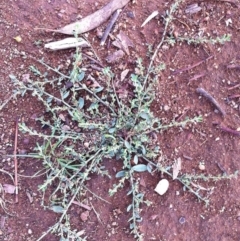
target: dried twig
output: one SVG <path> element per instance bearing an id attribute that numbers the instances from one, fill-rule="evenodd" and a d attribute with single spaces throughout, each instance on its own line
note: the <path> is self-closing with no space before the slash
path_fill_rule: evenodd
<path id="1" fill-rule="evenodd" d="M 172 73 L 175 74 L 179 74 L 183 72 L 187 71 L 196 67 L 210 59 L 214 57 L 212 56 L 211 56 L 207 58 L 206 59 L 199 62 L 189 67 L 182 69 L 176 70 Z"/>
<path id="2" fill-rule="evenodd" d="M 113 26 L 122 10 L 121 9 L 117 9 L 119 10 L 116 10 L 111 19 L 102 37 L 100 44 L 102 46 L 104 45 L 107 38 L 109 34 L 112 29 Z"/>
<path id="3" fill-rule="evenodd" d="M 91 60 L 95 63 L 97 64 L 103 68 L 104 68 L 103 64 L 102 63 L 98 61 L 86 54 L 82 53 L 83 56 Z"/>
<path id="4" fill-rule="evenodd" d="M 197 88 L 196 91 L 199 95 L 200 94 L 209 100 L 220 112 L 224 117 L 226 114 L 225 112 L 220 105 L 212 95 L 210 95 L 207 91 L 202 88 Z"/>
<path id="5" fill-rule="evenodd" d="M 77 205 L 89 211 L 91 211 L 91 207 L 89 207 L 89 206 L 77 201 L 73 201 L 72 203 Z"/>
<path id="6" fill-rule="evenodd" d="M 235 135 L 240 137 L 240 131 L 235 130 L 220 124 L 219 127 L 222 131 Z"/>
<path id="7" fill-rule="evenodd" d="M 14 157 L 15 173 L 15 192 L 16 196 L 15 198 L 15 202 L 18 203 L 18 164 L 16 154 L 17 156 L 17 150 L 18 134 L 18 117 L 16 120 L 15 133 L 15 137 L 14 152 Z"/>
<path id="8" fill-rule="evenodd" d="M 190 79 L 189 80 L 189 81 L 193 81 L 198 79 L 206 75 L 204 74 L 197 74 L 199 75 L 195 75 Z"/>
<path id="9" fill-rule="evenodd" d="M 232 90 L 236 88 L 240 87 L 240 83 L 236 85 L 229 88 L 228 89 L 228 90 Z"/>

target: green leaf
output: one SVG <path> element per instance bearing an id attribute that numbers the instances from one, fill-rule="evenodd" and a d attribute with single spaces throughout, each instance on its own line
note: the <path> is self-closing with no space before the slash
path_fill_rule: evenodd
<path id="1" fill-rule="evenodd" d="M 116 174 L 116 178 L 124 177 L 126 175 L 126 171 L 120 171 Z"/>
<path id="2" fill-rule="evenodd" d="M 64 99 L 68 97 L 70 92 L 68 91 L 64 93 L 62 98 Z"/>
<path id="3" fill-rule="evenodd" d="M 61 206 L 52 206 L 50 209 L 56 213 L 63 213 L 64 212 L 64 208 Z"/>
<path id="4" fill-rule="evenodd" d="M 142 112 L 141 111 L 140 116 L 141 118 L 146 120 L 149 121 L 149 117 L 148 113 Z"/>
<path id="5" fill-rule="evenodd" d="M 94 92 L 96 93 L 100 92 L 105 88 L 103 87 L 99 87 L 95 89 Z"/>
<path id="6" fill-rule="evenodd" d="M 134 166 L 133 165 L 132 170 L 133 170 L 137 172 L 143 172 L 147 170 L 147 166 L 144 164 L 139 164 Z"/>
<path id="7" fill-rule="evenodd" d="M 129 142 L 125 140 L 125 142 L 124 143 L 126 148 L 129 149 L 131 148 L 131 146 Z"/>
<path id="8" fill-rule="evenodd" d="M 147 166 L 147 170 L 150 174 L 152 172 L 152 168 L 151 164 L 148 163 Z"/>
<path id="9" fill-rule="evenodd" d="M 135 154 L 134 159 L 133 161 L 136 166 L 138 163 L 138 156 L 136 155 Z"/>
<path id="10" fill-rule="evenodd" d="M 83 80 L 85 75 L 85 72 L 81 72 L 78 76 L 78 80 L 79 82 Z"/>
<path id="11" fill-rule="evenodd" d="M 78 105 L 80 109 L 82 109 L 84 105 L 84 99 L 80 97 L 78 101 Z"/>
<path id="12" fill-rule="evenodd" d="M 111 134 L 114 133 L 116 129 L 117 128 L 111 128 L 107 131 Z"/>
<path id="13" fill-rule="evenodd" d="M 131 210 L 132 206 L 132 204 L 130 204 L 127 208 L 127 212 L 129 212 Z"/>

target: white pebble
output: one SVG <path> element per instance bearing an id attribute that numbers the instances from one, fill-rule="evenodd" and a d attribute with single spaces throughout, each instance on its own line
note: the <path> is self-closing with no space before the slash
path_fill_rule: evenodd
<path id="1" fill-rule="evenodd" d="M 161 195 L 165 194 L 169 187 L 169 181 L 166 179 L 162 179 L 157 185 L 155 189 L 156 192 L 160 195 Z"/>

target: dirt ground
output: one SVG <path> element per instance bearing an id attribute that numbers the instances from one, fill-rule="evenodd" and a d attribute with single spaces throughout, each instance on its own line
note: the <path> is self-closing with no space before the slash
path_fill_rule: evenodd
<path id="1" fill-rule="evenodd" d="M 240 86 L 240 44 L 240 2 L 235 1 L 185 1 L 175 15 L 174 26 L 174 33 L 183 36 L 211 36 L 215 38 L 224 34 L 231 34 L 231 41 L 223 45 L 202 44 L 198 45 L 178 44 L 173 47 L 164 44 L 158 55 L 158 59 L 164 62 L 167 68 L 159 78 L 156 97 L 152 107 L 155 114 L 166 123 L 174 119 L 183 120 L 186 116 L 193 117 L 197 115 L 203 115 L 203 122 L 191 128 L 189 127 L 182 130 L 178 128 L 169 129 L 158 136 L 159 144 L 168 161 L 182 157 L 182 173 L 222 175 L 224 172 L 230 174 L 240 169 Z M 192 194 L 184 191 L 180 183 L 170 180 L 170 187 L 166 195 L 160 196 L 153 191 L 161 177 L 161 173 L 147 174 L 139 174 L 142 191 L 152 203 L 151 207 L 144 206 L 142 212 L 143 220 L 139 227 L 145 235 L 145 240 L 170 241 L 235 241 L 240 240 L 240 179 L 227 180 L 216 182 L 201 182 L 205 188 L 214 187 L 210 198 L 211 204 L 207 207 Z M 60 65 L 66 66 L 74 52 L 74 49 L 55 52 L 46 51 L 43 47 L 46 42 L 62 39 L 63 35 L 33 30 L 37 27 L 56 29 L 90 14 L 108 2 L 107 0 L 94 1 L 90 0 L 48 0 L 28 1 L 22 0 L 14 1 L 0 1 L 0 64 L 0 105 L 11 96 L 13 88 L 8 74 L 14 74 L 20 78 L 29 71 L 29 66 L 34 65 L 43 70 L 44 68 L 28 56 L 38 59 L 42 58 L 53 67 Z M 129 214 L 125 211 L 129 201 L 125 188 L 112 197 L 108 197 L 108 190 L 117 180 L 107 180 L 99 176 L 93 176 L 88 188 L 111 203 L 105 203 L 88 193 L 86 198 L 91 202 L 100 218 L 91 210 L 87 221 L 83 222 L 80 216 L 86 209 L 73 205 L 71 211 L 73 226 L 80 230 L 84 230 L 89 240 L 118 240 L 126 241 L 134 240 L 128 229 Z M 15 241 L 37 240 L 41 234 L 56 222 L 58 215 L 43 208 L 41 204 L 41 194 L 37 187 L 44 181 L 44 175 L 33 179 L 19 176 L 19 203 L 15 203 L 14 195 L 5 194 L 6 205 L 9 215 L 0 208 L 0 240 Z M 154 50 L 160 40 L 164 27 L 160 17 L 151 21 L 144 27 L 140 27 L 143 22 L 153 11 L 157 10 L 162 14 L 167 10 L 173 1 L 152 0 L 152 1 L 137 0 L 136 3 L 129 3 L 124 9 L 116 23 L 113 34 L 117 34 L 121 30 L 125 32 L 133 42 L 135 47 L 130 49 L 132 55 L 120 61 L 130 70 L 134 70 L 134 61 L 141 56 L 146 64 L 148 60 L 148 45 L 152 45 Z M 14 159 L 5 157 L 14 153 L 15 121 L 20 115 L 28 125 L 34 128 L 40 128 L 34 120 L 34 116 L 44 114 L 44 107 L 32 97 L 13 99 L 0 113 L 0 169 L 14 174 Z M 114 50 L 109 40 L 106 46 L 100 48 L 97 33 L 105 28 L 105 24 L 92 31 L 86 36 L 105 66 L 109 65 L 106 61 L 106 56 Z M 41 169 L 41 160 L 29 159 L 19 159 L 19 173 L 29 177 Z M 37 140 L 19 133 L 18 153 L 31 153 Z M 226 113 L 225 117 L 205 98 L 196 93 L 197 87 L 202 87 L 214 96 Z M 113 176 L 120 166 L 113 160 L 107 160 L 105 165 Z M 202 10 L 190 15 L 185 13 L 186 7 L 197 2 Z M 0 184 L 13 184 L 9 176 L 1 171 Z M 58 236 L 49 235 L 42 240 L 49 241 L 59 240 Z M 119 62 L 110 65 L 115 72 L 120 73 Z M 206 59 L 197 66 L 179 73 L 175 70 L 183 70 L 196 64 Z M 199 162 L 204 162 L 205 170 L 199 170 Z M 225 127 L 239 131 L 232 135 Z M 15 36 L 21 36 L 22 42 L 14 41 Z M 28 196 L 29 191 L 34 198 L 31 204 Z"/>

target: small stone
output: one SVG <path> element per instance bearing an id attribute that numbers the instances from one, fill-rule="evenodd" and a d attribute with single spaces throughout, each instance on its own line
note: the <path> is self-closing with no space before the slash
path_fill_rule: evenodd
<path id="1" fill-rule="evenodd" d="M 89 211 L 87 211 L 83 212 L 80 216 L 80 217 L 83 222 L 87 221 L 87 220 L 89 216 Z"/>
<path id="2" fill-rule="evenodd" d="M 89 147 L 89 143 L 87 142 L 85 142 L 84 145 L 87 149 Z"/>
<path id="3" fill-rule="evenodd" d="M 157 185 L 155 189 L 156 192 L 160 195 L 161 195 L 165 194 L 169 187 L 169 181 L 166 179 L 162 179 Z"/>
<path id="4" fill-rule="evenodd" d="M 198 166 L 200 170 L 204 171 L 206 168 L 205 169 L 205 164 L 203 163 L 199 163 L 199 166 Z"/>
<path id="5" fill-rule="evenodd" d="M 164 105 L 164 111 L 168 111 L 170 108 L 168 105 Z"/>
<path id="6" fill-rule="evenodd" d="M 186 221 L 185 217 L 180 217 L 179 222 L 180 224 L 184 224 Z"/>
<path id="7" fill-rule="evenodd" d="M 28 229 L 28 234 L 31 235 L 33 233 L 31 229 Z"/>

